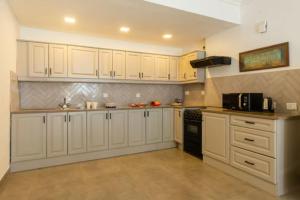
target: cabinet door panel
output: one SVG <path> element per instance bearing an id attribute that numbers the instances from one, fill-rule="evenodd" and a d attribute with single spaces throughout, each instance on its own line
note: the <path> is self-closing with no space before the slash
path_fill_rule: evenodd
<path id="1" fill-rule="evenodd" d="M 181 109 L 175 109 L 174 114 L 175 131 L 175 141 L 180 144 L 184 143 L 183 142 L 183 110 Z"/>
<path id="2" fill-rule="evenodd" d="M 155 66 L 156 70 L 156 79 L 161 80 L 168 80 L 169 78 L 169 57 L 167 56 L 156 56 L 156 64 L 155 62 L 156 68 Z"/>
<path id="3" fill-rule="evenodd" d="M 163 141 L 166 142 L 170 141 L 174 141 L 174 109 L 172 108 L 164 108 L 163 111 Z"/>
<path id="4" fill-rule="evenodd" d="M 98 49 L 90 48 L 77 47 L 73 46 L 69 46 L 68 49 L 68 73 L 69 77 L 78 78 L 98 78 L 97 74 L 98 68 Z"/>
<path id="5" fill-rule="evenodd" d="M 190 63 L 190 61 L 197 59 L 197 53 L 192 53 L 188 55 L 187 55 L 186 59 L 186 63 L 187 77 L 188 80 L 195 80 L 197 77 L 197 69 L 193 68 L 192 67 Z"/>
<path id="6" fill-rule="evenodd" d="M 11 156 L 12 162 L 25 161 L 29 160 L 42 159 L 46 158 L 46 114 L 17 114 L 12 116 L 12 120 L 11 151 L 12 149 Z"/>
<path id="7" fill-rule="evenodd" d="M 29 47 L 29 51 L 28 54 L 29 58 L 28 63 L 29 61 L 29 76 L 34 77 L 48 77 L 48 44 L 43 43 L 39 43 L 29 42 L 28 49 Z"/>
<path id="8" fill-rule="evenodd" d="M 69 154 L 75 154 L 82 153 L 86 152 L 86 112 L 70 112 L 68 118 L 69 116 L 68 123 L 68 150 Z"/>
<path id="9" fill-rule="evenodd" d="M 88 112 L 87 117 L 87 124 L 88 122 L 87 129 L 87 148 L 89 152 L 94 151 L 107 150 L 108 148 L 108 112 Z"/>
<path id="10" fill-rule="evenodd" d="M 138 80 L 140 79 L 141 67 L 141 55 L 139 53 L 127 52 L 126 53 L 126 79 Z"/>
<path id="11" fill-rule="evenodd" d="M 112 50 L 106 50 L 102 49 L 100 50 L 99 51 L 99 77 L 102 78 L 108 78 L 108 79 L 112 78 L 113 63 L 113 59 Z"/>
<path id="12" fill-rule="evenodd" d="M 146 136 L 145 134 L 146 128 L 145 121 L 146 123 L 146 117 L 145 119 L 146 111 L 144 110 L 130 110 L 128 116 L 129 114 L 129 128 L 128 126 L 129 134 L 129 145 L 131 146 L 140 145 L 144 145 Z"/>
<path id="13" fill-rule="evenodd" d="M 179 61 L 178 57 L 170 57 L 170 62 L 169 75 L 169 79 L 173 81 L 179 80 L 178 79 L 178 71 Z"/>
<path id="14" fill-rule="evenodd" d="M 146 131 L 146 142 L 147 144 L 160 143 L 162 142 L 162 109 L 151 109 L 147 110 Z"/>
<path id="15" fill-rule="evenodd" d="M 142 79 L 147 80 L 154 80 L 155 78 L 155 56 L 150 54 L 143 54 L 142 57 L 142 65 L 141 69 L 142 75 Z"/>
<path id="16" fill-rule="evenodd" d="M 52 77 L 67 77 L 68 73 L 67 72 L 67 46 L 63 45 L 50 44 L 49 47 L 49 76 Z"/>
<path id="17" fill-rule="evenodd" d="M 110 111 L 109 116 L 110 114 L 109 127 L 109 148 L 112 149 L 120 148 L 129 146 L 128 145 L 128 111 L 126 110 L 120 110 L 116 111 Z"/>
<path id="18" fill-rule="evenodd" d="M 124 51 L 113 51 L 113 73 L 114 79 L 124 79 L 126 78 L 126 74 L 125 59 L 126 56 Z"/>
<path id="19" fill-rule="evenodd" d="M 67 131 L 67 113 L 48 113 L 47 116 L 47 157 L 52 157 L 63 156 L 67 155 L 67 136 L 68 132 Z"/>

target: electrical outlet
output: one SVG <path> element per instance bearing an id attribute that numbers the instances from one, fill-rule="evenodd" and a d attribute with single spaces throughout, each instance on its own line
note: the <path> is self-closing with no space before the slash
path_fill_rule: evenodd
<path id="1" fill-rule="evenodd" d="M 106 98 L 109 96 L 108 93 L 103 93 L 103 97 Z"/>
<path id="2" fill-rule="evenodd" d="M 202 97 L 203 96 L 205 95 L 205 91 L 203 89 L 201 92 Z"/>
<path id="3" fill-rule="evenodd" d="M 297 110 L 297 103 L 286 103 L 286 106 L 287 110 Z"/>
<path id="4" fill-rule="evenodd" d="M 185 95 L 187 96 L 190 95 L 190 91 L 185 91 Z"/>
<path id="5" fill-rule="evenodd" d="M 141 96 L 141 94 L 140 93 L 136 93 L 136 98 L 140 98 Z"/>

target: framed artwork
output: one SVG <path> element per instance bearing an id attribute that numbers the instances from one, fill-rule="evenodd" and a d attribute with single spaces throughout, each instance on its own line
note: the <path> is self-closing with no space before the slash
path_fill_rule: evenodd
<path id="1" fill-rule="evenodd" d="M 239 56 L 239 64 L 240 72 L 252 71 L 257 70 L 276 68 L 281 67 L 285 67 L 289 66 L 289 43 L 287 42 L 271 46 L 253 50 L 245 52 L 240 53 Z"/>

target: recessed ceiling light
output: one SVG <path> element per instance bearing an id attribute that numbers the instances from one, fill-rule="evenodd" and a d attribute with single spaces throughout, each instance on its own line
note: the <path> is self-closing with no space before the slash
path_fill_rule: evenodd
<path id="1" fill-rule="evenodd" d="M 170 39 L 174 36 L 171 34 L 164 34 L 162 37 L 165 39 Z"/>
<path id="2" fill-rule="evenodd" d="M 76 23 L 76 19 L 73 17 L 64 17 L 65 24 L 66 23 L 71 24 L 75 24 Z"/>
<path id="3" fill-rule="evenodd" d="M 124 26 L 120 28 L 120 31 L 124 33 L 128 33 L 130 30 L 130 28 L 125 26 Z"/>

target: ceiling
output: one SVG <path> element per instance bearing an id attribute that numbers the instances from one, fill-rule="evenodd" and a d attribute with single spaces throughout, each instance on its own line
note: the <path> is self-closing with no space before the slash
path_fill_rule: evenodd
<path id="1" fill-rule="evenodd" d="M 23 26 L 46 29 L 50 30 L 83 34 L 94 36 L 138 42 L 162 45 L 178 47 L 184 47 L 198 43 L 204 38 L 211 35 L 231 27 L 235 26 L 235 24 L 172 8 L 151 3 L 141 0 L 9 0 L 9 3 L 19 22 Z M 64 16 L 74 16 L 77 20 L 76 24 L 72 25 L 65 24 L 63 20 Z M 120 33 L 119 28 L 124 25 L 130 27 L 131 31 L 128 34 Z M 162 39 L 163 33 L 169 33 L 173 34 L 173 38 L 169 40 Z"/>

